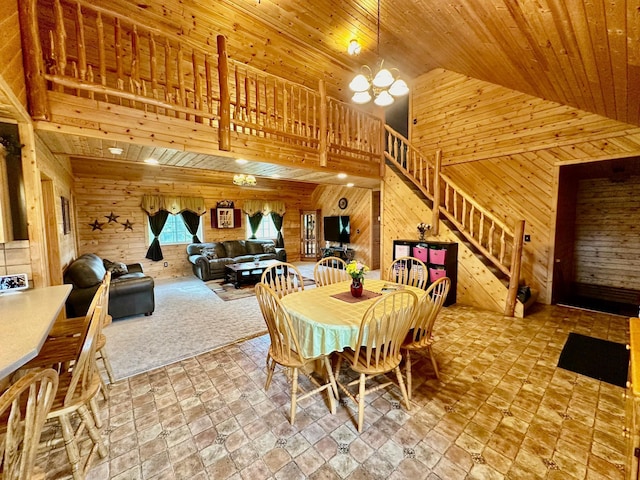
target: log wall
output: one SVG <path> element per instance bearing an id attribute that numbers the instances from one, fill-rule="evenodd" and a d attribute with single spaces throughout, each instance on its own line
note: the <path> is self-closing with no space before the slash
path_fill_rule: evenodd
<path id="1" fill-rule="evenodd" d="M 636 127 L 517 92 L 455 73 L 437 69 L 416 80 L 411 105 L 412 118 L 410 135 L 413 144 L 426 154 L 441 148 L 443 153 L 443 172 L 485 207 L 512 226 L 519 217 L 526 220 L 526 234 L 531 235 L 531 242 L 524 244 L 522 279 L 540 291 L 539 301 L 550 302 L 554 242 L 558 165 L 601 159 L 629 157 L 640 153 L 640 130 Z"/>

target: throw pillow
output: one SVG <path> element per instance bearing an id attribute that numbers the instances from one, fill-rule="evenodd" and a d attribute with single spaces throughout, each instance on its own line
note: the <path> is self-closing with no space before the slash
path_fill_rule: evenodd
<path id="1" fill-rule="evenodd" d="M 263 252 L 266 254 L 275 254 L 276 252 L 276 248 L 274 244 L 263 244 Z"/>
<path id="2" fill-rule="evenodd" d="M 112 278 L 116 278 L 120 276 L 124 275 L 128 273 L 128 269 L 125 263 L 118 262 L 112 262 L 104 258 L 103 263 L 106 269 L 111 272 Z"/>
<path id="3" fill-rule="evenodd" d="M 218 258 L 214 248 L 203 248 L 202 252 L 202 256 L 203 255 L 209 260 Z"/>

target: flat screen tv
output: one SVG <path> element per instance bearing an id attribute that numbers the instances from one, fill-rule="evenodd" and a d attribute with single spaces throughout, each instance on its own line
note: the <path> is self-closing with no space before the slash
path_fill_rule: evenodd
<path id="1" fill-rule="evenodd" d="M 325 241 L 334 242 L 339 242 L 341 245 L 345 243 L 350 243 L 350 221 L 349 216 L 328 216 L 324 218 L 324 237 Z"/>

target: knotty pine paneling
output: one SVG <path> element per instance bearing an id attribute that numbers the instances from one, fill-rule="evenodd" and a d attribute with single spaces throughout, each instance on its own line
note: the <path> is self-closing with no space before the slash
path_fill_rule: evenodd
<path id="1" fill-rule="evenodd" d="M 640 199 L 637 194 L 640 189 L 640 176 L 631 176 L 623 181 L 614 182 L 609 178 L 584 179 L 578 182 L 575 220 L 574 277 L 575 282 L 631 289 L 640 290 Z"/>
<path id="2" fill-rule="evenodd" d="M 416 227 L 418 223 L 423 222 L 430 224 L 432 216 L 430 208 L 412 192 L 395 172 L 387 167 L 384 179 L 382 191 L 382 224 L 381 233 L 382 253 L 381 273 L 383 277 L 392 261 L 393 253 L 393 241 L 400 239 L 418 239 L 418 233 Z M 427 236 L 427 240 L 458 242 L 458 271 L 457 302 L 493 311 L 503 312 L 506 299 L 507 289 L 468 248 L 441 222 L 439 236 Z"/>
<path id="3" fill-rule="evenodd" d="M 13 95 L 26 110 L 27 106 L 26 89 L 22 60 L 22 53 L 18 15 L 18 0 L 4 0 L 0 9 L 0 77 Z"/>
<path id="4" fill-rule="evenodd" d="M 145 258 L 149 243 L 146 216 L 140 207 L 143 193 L 191 196 L 202 196 L 209 211 L 204 216 L 204 234 L 201 240 L 207 242 L 246 238 L 246 220 L 243 215 L 241 228 L 231 229 L 211 229 L 210 209 L 215 207 L 219 200 L 233 200 L 236 208 L 241 208 L 245 199 L 278 199 L 285 202 L 287 212 L 284 217 L 283 236 L 289 260 L 294 261 L 299 260 L 300 230 L 299 210 L 312 208 L 310 198 L 314 185 L 281 181 L 285 189 L 244 188 L 220 184 L 190 183 L 168 180 L 161 182 L 141 179 L 135 182 L 124 180 L 78 177 L 75 184 L 76 216 L 80 254 L 92 252 L 111 260 L 128 263 L 141 262 L 146 272 L 155 278 L 166 278 L 192 275 L 191 265 L 187 260 L 186 245 L 172 245 L 162 246 L 164 261 L 153 262 Z M 106 217 L 112 212 L 119 217 L 118 222 L 129 221 L 133 223 L 133 230 L 124 230 L 123 225 L 108 224 Z M 93 231 L 89 224 L 96 220 L 105 223 L 102 230 Z M 169 267 L 163 267 L 164 262 L 168 262 Z"/>
<path id="5" fill-rule="evenodd" d="M 348 215 L 350 219 L 350 241 L 349 248 L 355 249 L 355 259 L 360 260 L 370 267 L 371 263 L 371 246 L 372 224 L 371 213 L 372 191 L 367 189 L 331 186 L 318 186 L 313 193 L 312 200 L 314 209 L 321 209 L 321 217 L 318 222 L 323 222 L 322 217 L 340 215 Z M 348 202 L 347 208 L 343 210 L 338 207 L 338 200 L 344 197 Z M 319 242 L 321 249 L 326 245 L 322 235 Z"/>

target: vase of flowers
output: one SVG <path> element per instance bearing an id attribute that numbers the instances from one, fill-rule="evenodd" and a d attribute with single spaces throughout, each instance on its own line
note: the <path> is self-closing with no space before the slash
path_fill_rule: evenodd
<path id="1" fill-rule="evenodd" d="M 422 222 L 417 225 L 417 228 L 419 236 L 419 241 L 425 241 L 425 235 L 427 231 L 431 229 L 431 226 L 425 223 Z"/>
<path id="2" fill-rule="evenodd" d="M 350 287 L 351 295 L 357 298 L 361 296 L 363 291 L 363 281 L 365 274 L 369 271 L 369 267 L 362 263 L 358 261 L 353 260 L 347 264 L 346 271 L 352 277 L 352 282 Z"/>

